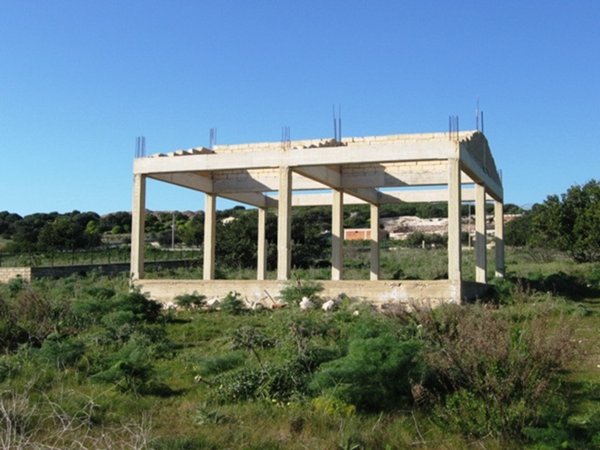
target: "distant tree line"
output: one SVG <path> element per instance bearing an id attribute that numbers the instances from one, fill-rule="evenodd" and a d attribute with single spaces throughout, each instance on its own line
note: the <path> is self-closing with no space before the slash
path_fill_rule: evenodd
<path id="1" fill-rule="evenodd" d="M 23 216 L 5 211 L 0 213 L 0 236 L 8 241 L 4 250 L 14 253 L 73 251 L 98 248 L 110 242 L 118 242 L 115 237 L 128 242 L 131 225 L 131 214 L 127 212 L 117 212 L 101 216 L 95 212 L 39 213 Z M 216 244 L 217 264 L 222 267 L 231 268 L 254 267 L 256 263 L 258 224 L 257 210 L 237 206 L 230 209 L 217 211 L 217 239 Z M 328 264 L 330 253 L 331 206 L 313 206 L 309 207 L 294 208 L 292 220 L 292 266 L 303 268 Z M 147 241 L 157 242 L 163 247 L 170 247 L 172 243 L 186 247 L 199 247 L 203 244 L 204 230 L 204 212 L 152 212 L 146 214 L 145 227 Z M 426 218 L 447 217 L 447 205 L 443 203 L 404 203 L 381 205 L 380 217 L 415 216 Z M 344 227 L 349 228 L 365 228 L 370 226 L 370 213 L 368 205 L 347 205 L 344 210 Z M 272 210 L 267 215 L 266 233 L 269 240 L 267 251 L 267 264 L 269 268 L 275 268 L 277 255 L 276 242 L 277 226 L 276 211 Z M 463 204 L 463 214 L 468 215 L 469 206 Z M 419 246 L 427 236 L 418 238 Z"/>
<path id="2" fill-rule="evenodd" d="M 583 185 L 574 185 L 561 195 L 550 195 L 543 203 L 534 205 L 531 210 L 515 220 L 508 223 L 506 229 L 506 244 L 514 246 L 525 246 L 535 248 L 552 248 L 570 253 L 574 260 L 581 262 L 589 262 L 600 261 L 600 183 L 593 179 Z"/>
<path id="3" fill-rule="evenodd" d="M 0 216 L 0 236 L 9 241 L 6 250 L 17 253 L 26 252 L 70 251 L 100 247 L 103 234 L 117 228 L 127 233 L 130 229 L 131 217 L 129 213 L 115 213 L 100 217 L 96 212 L 85 212 L 75 211 L 68 213 L 60 214 L 56 212 L 46 213 L 36 213 L 22 217 L 17 214 L 1 211 Z"/>

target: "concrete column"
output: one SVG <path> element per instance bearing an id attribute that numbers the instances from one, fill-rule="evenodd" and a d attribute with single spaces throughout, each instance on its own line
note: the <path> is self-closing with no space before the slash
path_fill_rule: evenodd
<path id="1" fill-rule="evenodd" d="M 144 248 L 145 234 L 144 230 L 145 222 L 146 181 L 146 176 L 141 174 L 135 174 L 134 177 L 132 212 L 131 243 L 130 275 L 133 280 L 143 279 L 144 275 Z"/>
<path id="2" fill-rule="evenodd" d="M 448 176 L 449 174 L 448 185 L 449 196 L 448 205 L 448 272 L 449 280 L 460 282 L 462 280 L 461 273 L 461 244 L 460 240 L 461 230 L 461 178 L 460 161 L 456 158 L 448 159 Z"/>
<path id="3" fill-rule="evenodd" d="M 503 203 L 495 200 L 494 205 L 495 238 L 495 253 L 496 267 L 495 276 L 502 278 L 505 276 L 505 267 L 504 244 L 504 230 L 503 207 Z"/>
<path id="4" fill-rule="evenodd" d="M 279 174 L 278 221 L 277 244 L 278 253 L 277 268 L 277 280 L 289 280 L 291 272 L 291 227 L 292 213 L 291 209 L 292 181 L 292 170 L 288 167 L 279 167 Z"/>
<path id="5" fill-rule="evenodd" d="M 203 280 L 213 280 L 215 277 L 215 255 L 216 233 L 216 194 L 210 193 L 205 193 L 205 209 L 204 232 L 204 250 L 203 273 Z"/>
<path id="6" fill-rule="evenodd" d="M 343 204 L 343 191 L 334 189 L 333 192 L 332 215 L 332 257 L 331 280 L 341 280 L 343 271 L 343 253 L 344 231 Z"/>
<path id="7" fill-rule="evenodd" d="M 266 276 L 266 249 L 267 245 L 266 238 L 266 208 L 258 208 L 258 231 L 257 254 L 257 280 L 264 280 Z"/>
<path id="8" fill-rule="evenodd" d="M 380 250 L 379 227 L 379 205 L 370 205 L 370 231 L 371 237 L 370 241 L 371 245 L 370 254 L 370 280 L 379 280 L 380 274 Z"/>
<path id="9" fill-rule="evenodd" d="M 486 231 L 485 194 L 486 196 L 485 188 L 483 185 L 475 184 L 475 221 L 476 239 L 475 243 L 476 269 L 476 281 L 479 283 L 486 283 L 487 281 Z"/>

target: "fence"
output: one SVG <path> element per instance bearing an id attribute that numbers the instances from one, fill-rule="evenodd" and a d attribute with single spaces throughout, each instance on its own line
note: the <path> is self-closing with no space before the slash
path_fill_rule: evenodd
<path id="1" fill-rule="evenodd" d="M 122 247 L 82 250 L 67 252 L 34 252 L 12 253 L 0 253 L 0 267 L 47 267 L 89 265 L 99 265 L 123 263 L 130 263 L 130 249 L 127 245 Z M 158 249 L 151 247 L 147 247 L 145 260 L 150 263 L 187 260 L 202 260 L 202 251 L 198 249 Z"/>

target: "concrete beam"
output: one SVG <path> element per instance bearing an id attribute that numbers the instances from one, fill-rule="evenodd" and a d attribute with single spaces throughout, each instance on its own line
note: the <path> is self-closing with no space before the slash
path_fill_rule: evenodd
<path id="1" fill-rule="evenodd" d="M 279 174 L 278 169 L 254 169 L 256 170 L 238 171 L 221 171 L 213 173 L 213 184 L 215 192 L 224 193 L 251 192 L 268 192 L 277 191 L 279 187 Z M 322 189 L 322 184 L 296 173 L 292 173 L 292 184 L 296 190 L 303 190 Z"/>
<path id="2" fill-rule="evenodd" d="M 259 193 L 253 192 L 222 193 L 214 189 L 214 181 L 208 176 L 191 173 L 169 173 L 167 174 L 154 174 L 147 176 L 150 178 L 176 185 L 197 191 L 208 193 L 217 193 L 222 197 L 238 202 L 243 203 L 257 207 L 277 207 L 277 200 Z"/>
<path id="3" fill-rule="evenodd" d="M 487 193 L 495 200 L 503 202 L 503 187 L 484 171 L 483 167 L 478 164 L 466 147 L 461 144 L 460 147 L 460 161 L 462 170 L 476 182 L 485 186 Z"/>
<path id="4" fill-rule="evenodd" d="M 324 185 L 332 187 L 340 187 L 346 189 L 365 188 L 445 185 L 447 181 L 447 161 L 422 161 L 416 162 L 346 165 L 340 175 L 335 169 L 325 166 L 321 167 L 299 168 L 297 173 L 293 173 L 292 178 L 294 189 L 299 190 L 309 190 L 322 189 Z M 217 171 L 212 174 L 213 191 L 221 194 L 226 193 L 249 192 L 269 192 L 278 190 L 278 170 L 273 168 L 262 169 Z M 463 175 L 463 183 L 473 182 L 468 176 Z M 300 172 L 305 173 L 311 177 L 301 175 Z"/>
<path id="5" fill-rule="evenodd" d="M 332 165 L 430 160 L 443 160 L 448 158 L 454 150 L 454 143 L 446 139 L 441 138 L 429 140 L 386 142 L 325 148 L 290 149 L 285 151 L 272 149 L 233 153 L 222 153 L 191 155 L 182 157 L 144 158 L 138 158 L 134 160 L 134 173 L 148 174 L 182 172 L 209 171 L 236 169 L 244 170 L 258 168 L 287 166 L 292 168 L 310 166 Z"/>
<path id="6" fill-rule="evenodd" d="M 308 178 L 315 180 L 325 186 L 335 189 L 341 188 L 343 183 L 343 176 L 339 170 L 324 166 L 319 166 L 317 167 L 306 167 L 296 168 L 295 171 Z M 346 188 L 345 190 L 348 194 L 372 204 L 379 204 L 379 192 L 372 188 Z"/>
<path id="7" fill-rule="evenodd" d="M 149 178 L 165 182 L 197 191 L 209 193 L 213 192 L 213 183 L 210 177 L 189 173 L 161 173 L 159 174 L 153 174 L 148 176 Z"/>
<path id="8" fill-rule="evenodd" d="M 276 208 L 278 204 L 277 200 L 263 194 L 259 193 L 249 192 L 250 193 L 219 194 L 219 196 L 238 202 L 243 203 L 254 206 L 260 208 Z"/>
<path id="9" fill-rule="evenodd" d="M 381 195 L 380 192 L 375 189 L 371 188 L 353 188 L 344 190 L 356 198 L 358 198 L 367 202 L 370 204 L 376 204 L 376 205 L 380 204 L 380 199 Z"/>
<path id="10" fill-rule="evenodd" d="M 379 204 L 411 203 L 434 202 L 448 202 L 448 189 L 430 189 L 428 190 L 401 191 L 395 192 L 379 192 Z M 294 194 L 292 201 L 292 206 L 319 206 L 331 204 L 331 195 L 322 193 L 312 194 L 306 194 Z M 344 199 L 344 205 L 364 204 L 371 203 L 345 192 Z M 475 196 L 474 189 L 467 189 L 463 188 L 461 195 L 462 201 L 475 201 Z"/>
<path id="11" fill-rule="evenodd" d="M 342 183 L 342 178 L 339 169 L 335 169 L 325 166 L 314 166 L 312 167 L 300 167 L 295 169 L 295 172 L 305 177 L 327 186 L 337 188 L 341 187 Z"/>

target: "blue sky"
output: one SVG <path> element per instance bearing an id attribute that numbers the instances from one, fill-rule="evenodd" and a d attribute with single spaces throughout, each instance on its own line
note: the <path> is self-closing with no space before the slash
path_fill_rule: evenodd
<path id="1" fill-rule="evenodd" d="M 332 104 L 342 104 L 343 136 L 446 131 L 449 115 L 459 114 L 461 129 L 474 129 L 474 111 L 478 97 L 485 114 L 485 131 L 504 179 L 506 201 L 520 205 L 542 201 L 547 195 L 564 192 L 570 185 L 600 177 L 600 2 L 594 1 L 301 1 L 84 1 L 0 0 L 0 209 L 24 214 L 46 211 L 94 210 L 102 213 L 130 209 L 132 162 L 136 135 L 146 136 L 148 154 L 208 144 L 210 127 L 218 128 L 218 144 L 281 139 L 281 126 L 290 125 L 292 139 L 330 137 Z M 202 209 L 203 194 L 150 182 L 147 206 L 151 209 Z"/>

